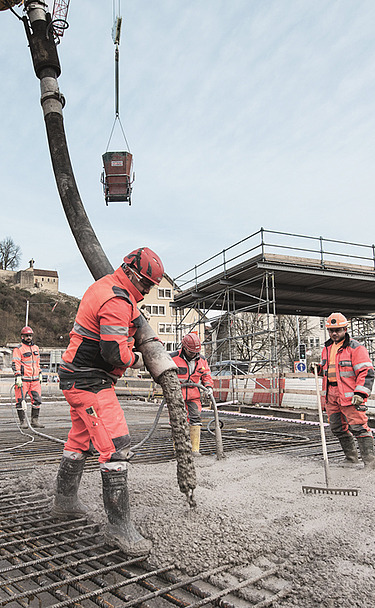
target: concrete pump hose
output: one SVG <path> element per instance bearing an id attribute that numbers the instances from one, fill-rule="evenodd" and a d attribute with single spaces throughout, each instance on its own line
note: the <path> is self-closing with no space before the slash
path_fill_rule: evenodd
<path id="1" fill-rule="evenodd" d="M 177 463 L 177 478 L 180 490 L 182 493 L 186 494 L 189 505 L 192 507 L 197 506 L 193 497 L 193 492 L 196 486 L 196 475 L 195 466 L 192 453 L 192 449 L 185 405 L 182 395 L 180 383 L 176 371 L 172 369 L 166 371 L 159 377 L 159 383 L 162 387 L 165 400 L 168 408 Z"/>
<path id="2" fill-rule="evenodd" d="M 52 37 L 47 37 L 47 23 L 46 4 L 41 2 L 33 2 L 29 1 L 24 3 L 28 16 L 23 19 L 36 75 L 41 80 L 41 98 L 52 164 L 58 189 L 65 213 L 78 247 L 91 273 L 95 280 L 114 271 L 100 244 L 90 223 L 79 194 L 70 160 L 63 122 L 62 109 L 65 102 L 57 87 L 57 79 L 61 72 L 56 46 Z M 175 440 L 178 471 L 178 481 L 182 492 L 186 493 L 191 505 L 193 501 L 192 492 L 196 485 L 195 470 L 191 452 L 191 445 L 188 429 L 185 407 L 177 375 L 175 364 L 159 342 L 142 314 L 136 335 L 136 342 L 138 349 L 142 354 L 147 368 L 153 377 L 162 387 L 170 414 L 173 435 Z"/>
<path id="3" fill-rule="evenodd" d="M 142 314 L 136 319 L 137 330 L 135 336 L 135 343 L 136 349 L 142 353 L 143 359 L 146 367 L 155 381 L 155 382 L 159 383 L 159 378 L 166 370 L 177 370 L 177 367 L 173 360 L 164 348 L 162 344 L 156 336 L 151 327 Z"/>
<path id="4" fill-rule="evenodd" d="M 162 387 L 164 398 L 168 408 L 177 462 L 177 478 L 180 491 L 186 495 L 190 506 L 195 506 L 193 492 L 196 486 L 196 474 L 185 405 L 181 390 L 181 386 L 177 374 L 177 367 L 172 359 L 154 333 L 152 329 L 144 317 L 140 315 L 137 319 L 137 330 L 135 336 L 135 346 L 142 354 L 145 365 L 155 381 Z"/>

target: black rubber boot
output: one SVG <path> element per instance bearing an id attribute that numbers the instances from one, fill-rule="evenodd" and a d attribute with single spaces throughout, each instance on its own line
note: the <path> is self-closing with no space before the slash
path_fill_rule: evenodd
<path id="1" fill-rule="evenodd" d="M 56 482 L 56 489 L 54 503 L 51 512 L 52 516 L 59 519 L 65 519 L 77 517 L 82 517 L 88 515 L 89 510 L 79 499 L 77 494 L 85 463 L 85 458 L 77 459 L 71 459 L 63 456 L 61 460 Z"/>
<path id="2" fill-rule="evenodd" d="M 17 407 L 17 412 L 20 423 L 20 428 L 23 429 L 27 429 L 28 427 L 27 420 L 26 422 L 25 415 L 25 411 L 24 413 L 23 409 L 18 409 Z"/>
<path id="3" fill-rule="evenodd" d="M 101 469 L 103 489 L 103 498 L 104 506 L 108 519 L 107 528 L 105 534 L 105 541 L 110 545 L 119 547 L 125 554 L 134 557 L 148 555 L 152 548 L 152 543 L 141 535 L 134 526 L 130 519 L 130 512 L 129 497 L 127 483 L 127 471 L 108 471 Z"/>
<path id="4" fill-rule="evenodd" d="M 365 467 L 367 467 L 375 469 L 374 440 L 372 436 L 367 436 L 363 437 L 357 437 L 360 453 Z"/>
<path id="5" fill-rule="evenodd" d="M 35 428 L 45 428 L 43 424 L 42 424 L 38 421 L 40 410 L 41 409 L 37 408 L 32 407 L 31 416 L 31 426 Z"/>
<path id="6" fill-rule="evenodd" d="M 346 436 L 338 438 L 345 455 L 345 464 L 351 465 L 358 464 L 359 460 L 358 458 L 358 454 L 354 438 L 352 435 L 346 435 Z"/>

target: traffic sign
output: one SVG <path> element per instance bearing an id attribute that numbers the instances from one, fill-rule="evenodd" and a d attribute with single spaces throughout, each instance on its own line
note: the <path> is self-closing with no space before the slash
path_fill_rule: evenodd
<path id="1" fill-rule="evenodd" d="M 294 364 L 294 371 L 300 373 L 304 373 L 308 370 L 307 369 L 306 361 L 295 361 Z"/>

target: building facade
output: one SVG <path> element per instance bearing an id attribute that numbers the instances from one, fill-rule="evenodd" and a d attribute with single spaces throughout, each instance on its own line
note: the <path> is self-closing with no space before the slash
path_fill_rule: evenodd
<path id="1" fill-rule="evenodd" d="M 197 311 L 191 310 L 187 311 L 186 315 L 183 309 L 175 309 L 170 305 L 174 300 L 174 295 L 176 288 L 171 278 L 165 274 L 160 284 L 152 289 L 145 297 L 143 301 L 140 305 L 140 309 L 145 311 L 149 322 L 154 332 L 163 343 L 165 348 L 168 352 L 172 352 L 178 348 L 184 335 L 190 331 L 196 331 L 203 343 L 204 339 L 204 332 L 199 322 L 201 315 Z"/>
<path id="2" fill-rule="evenodd" d="M 47 270 L 34 268 L 34 261 L 32 258 L 29 262 L 29 267 L 24 270 L 15 271 L 7 270 L 0 270 L 0 279 L 16 286 L 34 293 L 39 290 L 43 290 L 54 293 L 58 293 L 59 287 L 59 280 L 57 271 L 53 270 Z"/>

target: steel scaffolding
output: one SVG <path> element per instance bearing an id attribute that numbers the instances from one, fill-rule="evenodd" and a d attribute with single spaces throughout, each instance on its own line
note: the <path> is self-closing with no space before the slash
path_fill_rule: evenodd
<path id="1" fill-rule="evenodd" d="M 248 359 L 250 369 L 260 365 L 269 373 L 278 373 L 279 355 L 277 332 L 278 314 L 325 317 L 335 310 L 342 310 L 352 321 L 351 334 L 364 341 L 370 353 L 375 356 L 375 317 L 370 315 L 375 311 L 375 246 L 261 229 L 196 265 L 174 279 L 176 288 L 173 306 L 175 310 L 175 333 L 176 343 L 180 342 L 183 334 L 195 328 L 184 324 L 188 311 L 194 310 L 200 314 L 198 323 L 200 335 L 204 335 L 204 352 L 211 366 L 225 360 L 234 362 L 240 359 L 241 346 L 245 341 L 254 345 L 252 358 Z M 244 313 L 252 313 L 253 323 L 247 324 L 237 322 Z M 262 317 L 262 324 L 253 321 Z"/>

